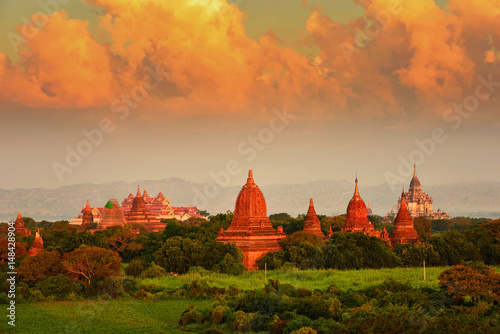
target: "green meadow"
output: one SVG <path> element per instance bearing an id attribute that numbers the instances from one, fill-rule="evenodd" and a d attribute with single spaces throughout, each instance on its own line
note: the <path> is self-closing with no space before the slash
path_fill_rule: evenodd
<path id="1" fill-rule="evenodd" d="M 141 280 L 141 284 L 145 285 L 156 284 L 161 288 L 177 288 L 194 280 L 203 280 L 210 285 L 225 288 L 235 286 L 243 290 L 259 289 L 263 288 L 268 279 L 273 279 L 278 280 L 282 283 L 288 283 L 298 287 L 307 288 L 311 290 L 318 289 L 324 289 L 333 283 L 339 288 L 343 290 L 352 289 L 356 290 L 365 288 L 382 282 L 388 278 L 396 278 L 409 281 L 415 287 L 429 287 L 436 288 L 439 282 L 438 277 L 441 272 L 450 267 L 436 267 L 432 268 L 426 268 L 426 279 L 424 282 L 424 273 L 423 268 L 366 269 L 358 270 L 308 270 L 304 271 L 298 270 L 283 271 L 279 270 L 267 271 L 267 275 L 262 271 L 248 271 L 239 276 L 233 276 L 225 274 L 210 273 L 204 274 L 193 273 L 180 276 L 167 276 Z"/>
<path id="2" fill-rule="evenodd" d="M 68 302 L 47 302 L 18 304 L 16 310 L 16 328 L 9 326 L 5 317 L 0 325 L 0 333 L 69 333 L 73 334 L 96 333 L 183 333 L 190 331 L 185 328 L 181 328 L 178 324 L 181 315 L 187 306 L 192 305 L 202 308 L 214 303 L 212 299 L 164 298 L 167 300 L 147 299 L 142 300 L 132 297 L 123 300 Z M 342 271 L 335 270 L 283 271 L 267 271 L 267 278 L 309 289 L 324 289 L 333 283 L 342 290 L 355 289 L 363 289 L 381 283 L 388 278 L 404 279 L 416 288 L 425 287 L 438 288 L 438 274 L 448 267 L 426 268 L 426 280 L 423 279 L 423 268 L 370 269 Z M 194 273 L 178 276 L 166 276 L 158 278 L 139 280 L 139 286 L 156 285 L 160 290 L 177 288 L 196 280 L 202 280 L 213 286 L 224 288 L 234 286 L 244 290 L 259 290 L 264 287 L 265 275 L 264 271 L 250 271 L 239 276 L 211 273 Z M 500 272 L 500 268 L 496 267 L 495 271 Z"/>

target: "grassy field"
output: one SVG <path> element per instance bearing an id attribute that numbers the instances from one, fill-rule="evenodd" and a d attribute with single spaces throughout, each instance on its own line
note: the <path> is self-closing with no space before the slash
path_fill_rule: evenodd
<path id="1" fill-rule="evenodd" d="M 403 280 L 407 280 L 415 287 L 427 287 L 438 288 L 438 275 L 448 267 L 426 268 L 426 280 L 424 281 L 423 272 L 422 268 L 369 269 L 341 271 L 337 270 L 282 271 L 267 271 L 267 279 L 276 279 L 283 283 L 288 283 L 298 287 L 302 287 L 310 289 L 324 289 L 334 282 L 342 290 L 352 289 L 357 290 L 383 282 L 387 278 L 398 278 Z M 162 288 L 174 288 L 179 287 L 194 280 L 205 280 L 209 285 L 227 288 L 233 285 L 243 290 L 258 289 L 263 288 L 265 283 L 265 275 L 263 271 L 250 271 L 236 277 L 223 274 L 210 273 L 208 274 L 189 274 L 175 277 L 171 276 L 141 280 L 141 284 L 147 285 L 152 284 L 157 284 Z"/>
<path id="2" fill-rule="evenodd" d="M 181 314 L 187 306 L 194 305 L 203 308 L 214 301 L 204 300 L 174 299 L 176 300 L 135 300 L 92 302 L 57 302 L 18 304 L 16 311 L 16 325 L 15 329 L 8 325 L 6 316 L 0 324 L 0 333 L 53 333 L 60 334 L 109 333 L 182 333 L 188 330 L 178 330 L 178 322 Z M 294 271 L 269 271 L 266 279 L 276 279 L 283 283 L 289 283 L 297 287 L 304 287 L 310 289 L 324 289 L 334 282 L 342 290 L 352 289 L 359 290 L 382 282 L 387 278 L 397 278 L 408 281 L 415 287 L 423 287 L 438 288 L 438 275 L 447 267 L 426 269 L 427 280 L 423 281 L 423 268 L 401 268 L 391 269 L 338 271 L 334 270 Z M 202 274 L 195 273 L 175 277 L 169 276 L 152 279 L 140 279 L 140 285 L 158 284 L 159 288 L 172 288 L 179 287 L 194 280 L 203 280 L 212 286 L 223 287 L 227 288 L 233 285 L 243 290 L 260 289 L 264 287 L 264 272 L 247 272 L 237 277 L 214 273 Z M 495 270 L 500 273 L 500 268 L 496 266 Z"/>
<path id="3" fill-rule="evenodd" d="M 16 311 L 16 325 L 15 329 L 7 324 L 4 319 L 0 325 L 0 333 L 61 334 L 109 333 L 182 333 L 186 332 L 177 329 L 180 315 L 188 305 L 203 306 L 210 304 L 211 300 L 182 300 L 160 301 L 132 301 L 80 302 L 82 303 L 61 302 L 22 304 L 18 305 Z"/>

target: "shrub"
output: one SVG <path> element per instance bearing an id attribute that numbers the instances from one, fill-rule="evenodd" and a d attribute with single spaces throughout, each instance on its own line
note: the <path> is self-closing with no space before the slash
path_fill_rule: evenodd
<path id="1" fill-rule="evenodd" d="M 65 300 L 70 293 L 77 293 L 80 289 L 77 283 L 67 277 L 63 275 L 59 274 L 60 275 L 49 277 L 39 282 L 35 285 L 36 289 L 41 292 L 46 297 L 53 296 L 57 300 Z"/>
<path id="2" fill-rule="evenodd" d="M 427 328 L 429 324 L 421 322 L 427 320 L 421 316 L 422 312 L 418 309 L 410 309 L 406 307 L 398 306 L 391 306 L 384 308 L 371 308 L 367 306 L 354 309 L 349 318 L 343 321 L 345 332 L 352 333 L 420 333 L 422 328 Z"/>
<path id="3" fill-rule="evenodd" d="M 165 276 L 167 273 L 165 269 L 157 265 L 153 262 L 148 269 L 144 270 L 139 276 L 139 277 L 144 278 L 153 278 L 158 277 Z"/>
<path id="4" fill-rule="evenodd" d="M 8 298 L 7 294 L 3 292 L 0 292 L 0 304 L 8 304 L 6 305 L 10 304 L 10 300 L 12 299 Z"/>
<path id="5" fill-rule="evenodd" d="M 439 275 L 440 285 L 456 302 L 460 302 L 465 296 L 470 296 L 473 301 L 484 300 L 489 300 L 491 292 L 496 294 L 500 293 L 500 275 L 482 264 L 471 263 L 464 265 L 456 265 L 444 271 Z"/>
<path id="6" fill-rule="evenodd" d="M 35 289 L 31 291 L 29 301 L 32 302 L 41 302 L 46 300 L 45 296 L 40 291 Z"/>
<path id="7" fill-rule="evenodd" d="M 179 324 L 184 325 L 186 325 L 192 323 L 202 323 L 203 319 L 201 314 L 192 304 L 185 309 L 181 315 L 181 319 L 179 320 Z"/>
<path id="8" fill-rule="evenodd" d="M 251 321 L 252 319 L 251 314 L 248 314 L 242 311 L 236 311 L 234 315 L 234 319 L 231 326 L 231 330 L 235 332 L 245 332 L 250 331 L 252 330 Z"/>
<path id="9" fill-rule="evenodd" d="M 125 269 L 126 276 L 127 275 L 135 277 L 139 276 L 146 268 L 144 262 L 139 260 L 132 260 Z"/>
<path id="10" fill-rule="evenodd" d="M 196 274 L 200 276 L 202 276 L 207 275 L 211 273 L 210 271 L 202 267 L 198 266 L 192 266 L 194 267 L 190 267 L 187 273 L 191 275 Z"/>
<path id="11" fill-rule="evenodd" d="M 219 305 L 218 305 L 211 310 L 210 315 L 210 319 L 213 325 L 216 325 L 224 322 L 225 315 L 227 315 L 227 314 L 230 310 L 227 306 Z"/>

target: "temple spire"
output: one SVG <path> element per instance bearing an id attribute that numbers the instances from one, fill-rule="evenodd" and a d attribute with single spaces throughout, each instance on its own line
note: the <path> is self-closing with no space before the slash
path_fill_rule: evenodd
<path id="1" fill-rule="evenodd" d="M 413 177 L 417 177 L 416 169 L 416 165 L 414 162 L 414 172 Z"/>
<path id="2" fill-rule="evenodd" d="M 141 194 L 139 185 L 138 184 L 138 188 L 137 192 L 136 197 L 141 197 Z"/>
<path id="3" fill-rule="evenodd" d="M 358 181 L 357 176 L 356 174 L 355 184 L 355 188 L 354 197 L 360 197 L 358 189 Z"/>
<path id="4" fill-rule="evenodd" d="M 22 219 L 21 213 L 22 212 L 18 211 L 18 215 L 16 220 Z"/>
<path id="5" fill-rule="evenodd" d="M 91 210 L 89 203 L 89 199 L 88 201 L 87 199 L 86 206 L 85 210 Z"/>
<path id="6" fill-rule="evenodd" d="M 254 184 L 253 173 L 251 169 L 249 171 L 247 182 L 247 184 Z"/>

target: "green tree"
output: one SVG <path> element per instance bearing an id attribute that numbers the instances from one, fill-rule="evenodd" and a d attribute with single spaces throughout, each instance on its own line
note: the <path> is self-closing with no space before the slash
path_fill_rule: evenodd
<path id="1" fill-rule="evenodd" d="M 202 266 L 204 257 L 202 244 L 199 240 L 194 240 L 177 236 L 178 237 L 173 237 L 166 240 L 155 254 L 155 262 L 169 272 L 182 273 L 186 273 L 191 266 Z"/>
<path id="2" fill-rule="evenodd" d="M 432 236 L 432 221 L 424 217 L 416 217 L 418 218 L 414 218 L 413 223 L 414 221 L 414 227 L 417 232 L 420 236 L 424 236 L 428 237 Z"/>
<path id="3" fill-rule="evenodd" d="M 117 252 L 98 247 L 89 247 L 87 248 L 77 249 L 63 256 L 62 263 L 63 272 L 75 281 L 83 283 L 87 288 L 100 279 L 113 276 L 120 276 L 121 260 Z"/>
<path id="4" fill-rule="evenodd" d="M 72 293 L 77 293 L 80 289 L 77 283 L 68 277 L 61 274 L 57 275 L 48 277 L 47 278 L 37 283 L 35 287 L 45 296 L 48 297 L 53 296 L 57 300 L 64 300 Z"/>
<path id="5" fill-rule="evenodd" d="M 44 251 L 34 256 L 25 258 L 21 263 L 19 267 L 18 272 L 21 281 L 30 284 L 34 284 L 50 276 L 53 276 L 61 273 L 62 268 L 61 265 L 61 258 L 60 254 L 56 251 Z"/>
<path id="6" fill-rule="evenodd" d="M 104 239 L 107 246 L 111 249 L 119 253 L 124 261 L 129 261 L 136 256 L 143 248 L 142 244 L 136 241 L 137 235 L 133 234 L 129 229 L 123 228 L 112 235 Z"/>

